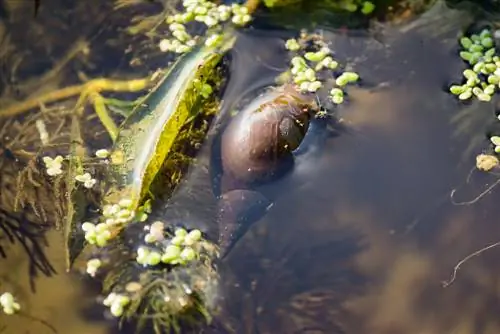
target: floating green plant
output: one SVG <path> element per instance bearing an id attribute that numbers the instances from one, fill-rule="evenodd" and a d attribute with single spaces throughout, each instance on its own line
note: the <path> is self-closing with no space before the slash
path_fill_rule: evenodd
<path id="1" fill-rule="evenodd" d="M 187 32 L 186 25 L 195 22 L 202 23 L 209 29 L 222 31 L 222 24 L 230 21 L 235 26 L 240 27 L 245 25 L 250 22 L 252 18 L 249 10 L 246 6 L 238 4 L 226 5 L 222 4 L 218 5 L 213 2 L 206 0 L 182 0 L 183 11 L 174 15 L 169 16 L 165 19 L 169 27 L 171 37 L 162 39 L 159 44 L 159 49 L 165 52 L 185 53 L 191 51 L 198 43 L 199 36 L 192 36 Z M 205 43 L 209 46 L 214 40 L 209 37 Z"/>
<path id="2" fill-rule="evenodd" d="M 461 100 L 467 100 L 475 97 L 481 101 L 489 102 L 497 90 L 500 86 L 500 59 L 495 48 L 494 38 L 490 29 L 484 29 L 478 34 L 472 34 L 470 37 L 464 36 L 459 40 L 463 51 L 460 51 L 460 57 L 469 64 L 470 68 L 463 71 L 464 83 L 460 85 L 456 84 L 452 85 L 449 90 Z"/>
<path id="3" fill-rule="evenodd" d="M 307 92 L 314 93 L 325 86 L 330 89 L 329 95 L 331 100 L 334 104 L 340 104 L 344 102 L 344 93 L 343 88 L 350 83 L 356 83 L 359 79 L 359 75 L 351 71 L 340 71 L 339 66 L 339 62 L 334 59 L 332 50 L 328 46 L 318 35 L 308 35 L 303 33 L 299 39 L 292 38 L 287 40 L 285 44 L 286 49 L 292 52 L 291 66 L 290 73 L 295 84 L 297 84 L 302 92 Z M 333 73 L 334 80 L 331 79 Z"/>
<path id="4" fill-rule="evenodd" d="M 12 294 L 8 292 L 6 292 L 1 295 L 0 296 L 0 305 L 2 308 L 4 313 L 8 315 L 11 315 L 17 312 L 21 309 L 20 304 L 17 302 Z"/>

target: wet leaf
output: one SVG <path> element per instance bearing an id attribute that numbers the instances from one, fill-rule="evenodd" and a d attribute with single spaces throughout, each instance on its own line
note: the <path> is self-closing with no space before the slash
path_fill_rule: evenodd
<path id="1" fill-rule="evenodd" d="M 154 89 L 122 124 L 119 134 L 111 154 L 111 168 L 110 179 L 112 187 L 104 201 L 111 202 L 116 202 L 123 198 L 132 200 L 131 210 L 135 210 L 145 198 L 153 181 L 160 169 L 171 148 L 182 128 L 200 112 L 204 110 L 201 106 L 203 98 L 199 87 L 204 88 L 208 80 L 213 80 L 217 78 L 217 68 L 221 61 L 225 50 L 233 43 L 234 39 L 230 37 L 223 42 L 221 47 L 199 47 L 193 51 L 180 57 Z"/>
<path id="2" fill-rule="evenodd" d="M 66 221 L 64 225 L 66 268 L 68 272 L 72 267 L 75 260 L 82 251 L 84 247 L 84 236 L 79 227 L 81 222 L 84 221 L 85 212 L 88 202 L 87 198 L 82 187 L 77 187 L 75 176 L 81 173 L 83 169 L 81 163 L 80 157 L 84 156 L 84 149 L 81 137 L 79 121 L 75 115 L 72 120 L 71 131 L 72 141 L 69 166 L 67 173 L 66 180 L 68 194 L 67 203 L 67 210 Z"/>
<path id="3" fill-rule="evenodd" d="M 492 136 L 490 139 L 491 142 L 496 146 L 500 146 L 500 136 Z"/>

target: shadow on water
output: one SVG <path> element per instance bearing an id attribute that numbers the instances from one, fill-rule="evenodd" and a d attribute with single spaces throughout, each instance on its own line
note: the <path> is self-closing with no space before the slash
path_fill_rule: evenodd
<path id="1" fill-rule="evenodd" d="M 309 147 L 298 158 L 294 171 L 273 185 L 280 194 L 268 215 L 252 226 L 223 263 L 221 270 L 224 277 L 222 318 L 228 319 L 236 333 L 370 333 L 381 334 L 404 333 L 500 333 L 498 248 L 490 250 L 464 264 L 452 285 L 443 288 L 442 282 L 449 279 L 457 262 L 469 254 L 500 239 L 500 227 L 497 223 L 499 193 L 496 189 L 474 205 L 455 206 L 449 199 L 450 190 L 457 188 L 457 200 L 471 200 L 497 178 L 475 172 L 469 183 L 465 182 L 477 155 L 488 145 L 484 134 L 494 111 L 489 103 L 462 105 L 442 88 L 459 78 L 464 65 L 457 56 L 456 37 L 469 24 L 467 19 L 453 24 L 436 36 L 432 34 L 432 26 L 385 27 L 378 39 L 365 32 L 353 33 L 325 31 L 325 39 L 331 42 L 340 62 L 349 64 L 371 86 L 349 88 L 349 103 L 338 108 L 336 114 L 348 130 L 333 138 L 326 138 L 313 128 Z M 50 233 L 47 254 L 59 274 L 51 278 L 38 278 L 38 292 L 31 294 L 25 281 L 24 253 L 12 251 L 2 265 L 2 288 L 16 293 L 27 312 L 52 324 L 61 333 L 98 333 L 115 332 L 102 316 L 103 308 L 94 305 L 97 296 L 82 288 L 91 288 L 81 278 L 64 274 L 62 239 L 58 233 Z M 271 84 L 275 75 L 287 65 L 281 41 L 289 32 L 254 30 L 242 33 L 233 55 L 231 79 L 225 98 L 227 104 L 245 104 L 245 97 L 258 88 Z M 2 333 L 43 332 L 21 318 L 0 316 L 7 327 Z M 217 329 L 206 329 L 208 333 L 222 333 Z"/>

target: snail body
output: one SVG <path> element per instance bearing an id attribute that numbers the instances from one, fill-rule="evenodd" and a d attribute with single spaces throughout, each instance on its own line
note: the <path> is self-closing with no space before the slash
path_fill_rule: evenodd
<path id="1" fill-rule="evenodd" d="M 219 242 L 223 256 L 233 247 L 235 243 L 246 231 L 252 223 L 260 218 L 272 204 L 272 200 L 264 190 L 265 185 L 283 176 L 293 165 L 294 158 L 293 153 L 300 145 L 308 130 L 311 117 L 319 108 L 313 96 L 302 94 L 292 85 L 286 85 L 268 91 L 258 97 L 231 119 L 221 135 L 219 140 L 214 143 L 219 146 L 214 152 L 219 155 L 218 167 L 219 172 L 214 179 L 216 184 L 215 192 L 219 194 Z"/>

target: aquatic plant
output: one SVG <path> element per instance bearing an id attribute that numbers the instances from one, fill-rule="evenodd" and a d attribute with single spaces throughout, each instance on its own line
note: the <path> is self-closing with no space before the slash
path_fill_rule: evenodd
<path id="1" fill-rule="evenodd" d="M 460 52 L 460 57 L 467 62 L 470 68 L 463 71 L 463 75 L 465 83 L 460 85 L 451 85 L 450 92 L 455 95 L 461 100 L 467 100 L 475 97 L 481 101 L 490 102 L 492 96 L 500 86 L 500 57 L 497 53 L 495 46 L 493 35 L 490 29 L 484 29 L 479 33 L 461 37 L 460 42 L 462 49 Z"/>
<path id="2" fill-rule="evenodd" d="M 211 31 L 211 35 L 206 39 L 205 44 L 211 46 L 214 40 L 218 38 L 218 33 L 222 32 L 223 28 L 222 24 L 229 21 L 234 25 L 238 27 L 244 26 L 252 20 L 251 12 L 246 6 L 238 4 L 226 5 L 222 4 L 218 5 L 213 2 L 206 0 L 183 0 L 182 4 L 184 11 L 167 17 L 166 22 L 169 26 L 171 38 L 165 38 L 160 41 L 159 46 L 160 50 L 165 52 L 169 51 L 181 54 L 192 50 L 195 45 L 199 44 L 197 40 L 201 37 L 199 36 L 191 36 L 187 31 L 186 25 L 198 23 L 202 24 Z"/>
<path id="3" fill-rule="evenodd" d="M 375 5 L 372 1 L 358 0 L 341 0 L 339 1 L 328 1 L 327 5 L 333 10 L 341 10 L 349 12 L 355 12 L 359 10 L 363 14 L 367 15 L 371 13 L 375 10 Z M 266 7 L 272 8 L 288 6 L 298 4 L 303 0 L 263 0 Z"/>
<path id="4" fill-rule="evenodd" d="M 333 52 L 318 34 L 309 34 L 302 32 L 299 38 L 288 39 L 285 43 L 285 47 L 292 52 L 291 65 L 290 73 L 295 84 L 297 84 L 302 92 L 309 92 L 314 93 L 325 86 L 330 89 L 329 94 L 331 101 L 335 104 L 340 104 L 344 102 L 344 92 L 343 88 L 350 83 L 356 83 L 359 79 L 359 75 L 351 71 L 339 71 L 339 64 L 333 57 Z M 333 73 L 334 77 L 332 81 L 331 77 Z"/>
<path id="5" fill-rule="evenodd" d="M 87 221 L 75 224 L 77 231 L 82 229 L 87 245 L 86 253 L 91 252 L 86 265 L 86 273 L 103 281 L 103 291 L 107 296 L 105 303 L 113 315 L 120 318 L 120 322 L 137 322 L 140 329 L 150 323 L 158 333 L 173 329 L 179 331 L 179 323 L 188 323 L 193 326 L 210 318 L 218 279 L 213 263 L 218 255 L 218 247 L 213 243 L 205 239 L 199 230 L 187 230 L 159 220 L 151 222 L 152 207 L 159 196 L 168 196 L 180 179 L 176 177 L 191 163 L 187 160 L 172 164 L 185 149 L 193 155 L 205 137 L 209 122 L 218 105 L 217 98 L 222 82 L 221 64 L 227 40 L 221 40 L 212 46 L 197 46 L 197 50 L 182 56 L 157 85 L 132 112 L 119 128 L 118 135 L 111 151 L 101 149 L 96 152 L 104 159 L 109 156 L 110 164 L 103 181 L 107 186 L 98 215 Z M 94 184 L 90 172 L 85 178 L 80 171 L 76 178 L 89 192 Z M 133 284 L 143 287 L 132 292 L 128 291 Z M 155 191 L 155 181 L 161 184 L 161 193 Z M 171 188 L 165 181 L 162 176 L 170 180 Z M 166 165 L 169 173 L 161 174 Z"/>
<path id="6" fill-rule="evenodd" d="M 1 295 L 0 296 L 0 305 L 2 308 L 4 313 L 8 315 L 11 315 L 17 312 L 21 309 L 20 304 L 17 302 L 12 294 L 8 292 L 6 292 Z"/>

